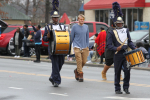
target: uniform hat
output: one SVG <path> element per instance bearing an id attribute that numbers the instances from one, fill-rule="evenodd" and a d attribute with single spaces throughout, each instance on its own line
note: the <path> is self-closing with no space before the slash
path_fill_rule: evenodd
<path id="1" fill-rule="evenodd" d="M 122 21 L 123 17 L 123 14 L 121 10 L 121 8 L 118 2 L 115 2 L 111 5 L 113 5 L 114 16 L 113 21 L 115 24 L 118 23 L 124 23 L 123 19 Z"/>
<path id="2" fill-rule="evenodd" d="M 53 11 L 51 13 L 51 17 L 60 17 L 59 12 L 58 8 L 59 10 L 59 1 L 57 0 L 53 0 L 52 4 L 53 6 Z"/>

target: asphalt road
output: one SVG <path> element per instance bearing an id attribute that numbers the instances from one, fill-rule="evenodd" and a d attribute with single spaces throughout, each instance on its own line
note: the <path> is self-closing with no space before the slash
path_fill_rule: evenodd
<path id="1" fill-rule="evenodd" d="M 128 95 L 124 93 L 119 95 L 120 94 L 115 94 L 114 90 L 114 86 L 113 82 L 114 78 L 114 69 L 112 68 L 109 70 L 107 76 L 108 76 L 108 80 L 106 81 L 102 81 L 101 76 L 101 74 L 102 68 L 96 67 L 89 67 L 85 66 L 83 70 L 84 72 L 84 82 L 82 83 L 77 82 L 74 78 L 74 75 L 73 70 L 77 67 L 74 65 L 64 65 L 61 72 L 62 80 L 62 84 L 57 88 L 53 87 L 49 81 L 48 80 L 49 76 L 51 72 L 51 63 L 46 63 L 42 62 L 37 64 L 38 63 L 34 63 L 31 61 L 15 60 L 7 59 L 0 59 L 0 100 L 150 100 L 150 71 L 136 70 L 132 69 L 131 72 L 131 77 L 130 90 L 131 94 Z"/>

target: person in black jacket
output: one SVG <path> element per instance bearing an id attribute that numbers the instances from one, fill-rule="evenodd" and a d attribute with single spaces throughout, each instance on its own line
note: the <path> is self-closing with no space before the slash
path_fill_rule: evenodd
<path id="1" fill-rule="evenodd" d="M 22 40 L 24 36 L 23 35 L 21 32 L 19 27 L 17 27 L 16 32 L 14 34 L 13 41 L 15 49 L 15 57 L 18 57 L 19 59 L 20 55 L 20 49 L 22 46 Z"/>
<path id="2" fill-rule="evenodd" d="M 23 27 L 24 31 L 23 30 L 24 34 L 24 39 L 27 39 L 30 33 L 28 27 L 28 25 L 24 25 Z M 29 49 L 29 48 L 26 44 L 26 42 L 24 42 L 24 56 L 22 57 L 29 57 L 30 56 Z"/>

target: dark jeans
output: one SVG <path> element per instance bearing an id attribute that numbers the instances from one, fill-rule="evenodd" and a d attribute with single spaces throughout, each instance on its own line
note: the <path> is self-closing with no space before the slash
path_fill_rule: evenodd
<path id="1" fill-rule="evenodd" d="M 42 45 L 35 45 L 36 58 L 37 61 L 40 61 L 40 56 L 41 52 L 40 47 Z"/>
<path id="2" fill-rule="evenodd" d="M 52 70 L 51 77 L 53 80 L 55 82 L 59 84 L 61 84 L 61 79 L 60 72 L 64 63 L 64 60 L 65 56 L 63 55 L 52 55 L 50 56 L 52 63 Z"/>
<path id="3" fill-rule="evenodd" d="M 130 69 L 127 68 L 127 62 L 125 56 L 122 54 L 124 53 L 120 54 L 115 54 L 114 57 L 114 62 L 115 76 L 115 91 L 120 90 L 121 90 L 120 81 L 121 68 L 122 70 L 123 68 L 124 74 L 124 78 L 123 89 L 128 89 L 129 88 L 130 74 Z"/>
<path id="4" fill-rule="evenodd" d="M 29 49 L 29 48 L 26 44 L 26 42 L 24 42 L 24 56 L 28 56 L 29 57 L 30 56 Z"/>

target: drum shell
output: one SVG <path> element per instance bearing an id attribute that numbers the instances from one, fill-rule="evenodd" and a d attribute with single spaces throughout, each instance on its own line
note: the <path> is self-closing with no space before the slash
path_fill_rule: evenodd
<path id="1" fill-rule="evenodd" d="M 130 63 L 130 67 L 131 67 L 141 64 L 145 62 L 145 59 L 141 50 L 137 49 L 135 50 L 133 50 L 129 52 L 124 53 L 126 60 Z"/>
<path id="2" fill-rule="evenodd" d="M 58 31 L 54 30 L 52 31 L 53 35 L 53 41 L 51 41 L 51 48 L 50 46 L 51 50 L 50 50 L 52 55 L 65 55 L 70 54 L 71 45 L 71 41 L 69 32 L 67 31 Z"/>

